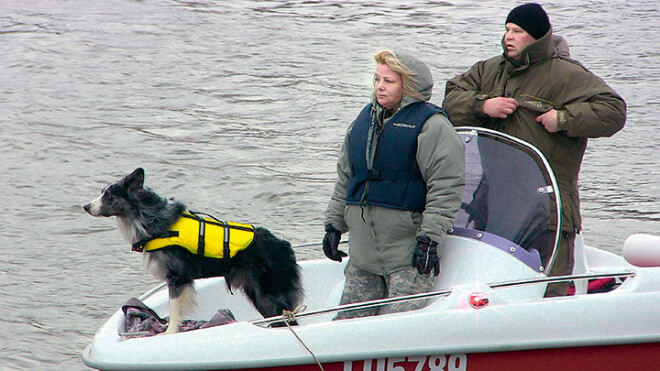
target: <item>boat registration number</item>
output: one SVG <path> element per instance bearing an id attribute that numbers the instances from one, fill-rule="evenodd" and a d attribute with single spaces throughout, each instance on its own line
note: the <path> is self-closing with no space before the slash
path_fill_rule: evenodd
<path id="1" fill-rule="evenodd" d="M 424 356 L 416 357 L 405 357 L 355 361 L 345 361 L 343 371 L 467 371 L 467 354 L 453 354 L 451 355 Z"/>

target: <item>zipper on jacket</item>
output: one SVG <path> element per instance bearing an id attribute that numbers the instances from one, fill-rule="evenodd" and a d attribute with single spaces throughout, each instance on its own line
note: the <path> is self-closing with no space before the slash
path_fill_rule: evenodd
<path id="1" fill-rule="evenodd" d="M 365 158 L 368 172 L 371 173 L 372 169 L 372 159 L 371 154 L 373 142 L 374 134 L 376 130 L 377 119 L 377 115 L 375 103 L 372 103 L 371 110 L 370 109 L 371 117 L 371 123 L 368 131 L 366 147 L 365 152 Z M 361 212 L 361 216 L 362 220 L 366 223 L 364 215 L 364 208 L 366 205 L 366 197 L 369 189 L 370 181 L 368 178 L 365 182 L 365 186 L 362 193 L 360 203 Z"/>

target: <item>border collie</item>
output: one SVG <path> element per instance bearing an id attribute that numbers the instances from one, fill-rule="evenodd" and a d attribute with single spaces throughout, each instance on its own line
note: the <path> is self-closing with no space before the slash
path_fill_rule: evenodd
<path id="1" fill-rule="evenodd" d="M 268 229 L 256 227 L 252 243 L 229 259 L 208 257 L 193 253 L 184 247 L 170 246 L 150 251 L 144 250 L 145 269 L 158 279 L 166 281 L 168 287 L 170 316 L 168 329 L 165 333 L 176 333 L 185 315 L 195 304 L 194 279 L 221 276 L 226 278 L 228 287 L 242 290 L 263 317 L 281 316 L 283 310 L 292 311 L 300 302 L 302 295 L 300 270 L 290 243 L 276 237 Z M 144 170 L 138 167 L 135 171 L 103 189 L 101 196 L 83 206 L 84 211 L 95 217 L 108 217 L 115 216 L 120 230 L 125 239 L 135 247 L 139 243 L 167 233 L 187 209 L 182 202 L 162 198 L 144 185 Z"/>

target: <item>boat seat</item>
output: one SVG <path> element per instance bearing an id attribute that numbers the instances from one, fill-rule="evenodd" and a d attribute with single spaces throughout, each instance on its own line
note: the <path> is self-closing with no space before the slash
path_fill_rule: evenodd
<path id="1" fill-rule="evenodd" d="M 345 280 L 342 280 L 339 282 L 333 287 L 328 296 L 324 307 L 331 307 L 338 306 L 340 303 L 343 291 L 345 284 Z"/>
<path id="2" fill-rule="evenodd" d="M 512 256 L 521 261 L 538 272 L 542 272 L 542 264 L 540 254 L 535 248 L 526 249 L 511 241 L 495 234 L 484 231 L 474 229 L 457 227 L 454 227 L 448 231 L 448 234 L 470 238 L 476 240 L 485 242 L 499 249 L 508 253 Z"/>
<path id="3" fill-rule="evenodd" d="M 441 271 L 433 286 L 433 290 L 446 290 L 459 285 L 481 283 L 486 284 L 525 279 L 540 278 L 544 276 L 539 270 L 541 263 L 540 256 L 537 251 L 529 252 L 515 244 L 505 239 L 487 232 L 454 228 L 452 232 L 447 234 L 442 248 Z M 545 289 L 545 285 L 523 285 L 499 290 L 497 294 L 504 295 L 511 301 L 533 297 L 541 298 Z M 438 299 L 429 299 L 430 304 Z"/>

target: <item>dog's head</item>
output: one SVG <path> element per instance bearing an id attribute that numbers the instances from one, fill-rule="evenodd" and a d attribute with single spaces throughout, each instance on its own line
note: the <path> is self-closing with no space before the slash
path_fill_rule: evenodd
<path id="1" fill-rule="evenodd" d="M 139 191 L 143 189 L 144 177 L 144 169 L 138 168 L 130 174 L 124 177 L 116 183 L 111 184 L 103 189 L 100 196 L 94 200 L 83 206 L 83 208 L 86 212 L 95 217 L 102 217 L 118 216 L 123 217 L 128 216 L 133 208 L 134 202 Z"/>

